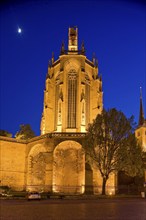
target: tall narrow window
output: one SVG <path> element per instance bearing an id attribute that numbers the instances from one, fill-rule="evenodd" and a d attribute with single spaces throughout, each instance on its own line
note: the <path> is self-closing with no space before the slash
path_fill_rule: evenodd
<path id="1" fill-rule="evenodd" d="M 68 75 L 68 120 L 67 122 L 68 128 L 76 128 L 76 109 L 77 93 L 77 75 L 75 70 L 71 70 Z"/>
<path id="2" fill-rule="evenodd" d="M 57 83 L 55 93 L 55 130 L 57 130 L 57 125 L 58 111 L 58 101 L 59 97 L 58 99 L 59 95 L 59 86 Z"/>
<path id="3" fill-rule="evenodd" d="M 90 121 L 90 88 L 89 84 L 86 83 L 85 90 L 86 104 L 86 125 L 87 127 Z"/>

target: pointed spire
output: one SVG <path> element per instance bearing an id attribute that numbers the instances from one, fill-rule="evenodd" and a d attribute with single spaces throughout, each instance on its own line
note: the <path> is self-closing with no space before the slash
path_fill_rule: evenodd
<path id="1" fill-rule="evenodd" d="M 92 61 L 95 66 L 95 64 L 96 56 L 94 52 L 92 56 Z"/>
<path id="2" fill-rule="evenodd" d="M 95 62 L 95 67 L 98 67 L 98 61 L 96 57 Z"/>
<path id="3" fill-rule="evenodd" d="M 49 65 L 48 65 L 50 69 L 52 66 L 52 60 L 49 60 Z"/>
<path id="4" fill-rule="evenodd" d="M 142 89 L 140 86 L 140 106 L 139 119 L 139 124 L 137 125 L 142 126 L 144 123 L 144 113 L 143 109 L 142 96 Z"/>
<path id="5" fill-rule="evenodd" d="M 99 79 L 101 82 L 102 80 L 102 74 L 100 74 Z"/>
<path id="6" fill-rule="evenodd" d="M 84 41 L 82 41 L 81 48 L 81 54 L 85 55 L 83 54 L 85 54 L 85 50 Z"/>
<path id="7" fill-rule="evenodd" d="M 54 52 L 52 52 L 52 59 L 51 60 L 53 65 L 54 61 Z"/>
<path id="8" fill-rule="evenodd" d="M 62 41 L 61 50 L 61 55 L 65 53 L 65 45 L 64 41 Z"/>

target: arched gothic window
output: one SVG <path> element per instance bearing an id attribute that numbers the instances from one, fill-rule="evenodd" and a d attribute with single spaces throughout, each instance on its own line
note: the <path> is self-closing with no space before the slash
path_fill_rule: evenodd
<path id="1" fill-rule="evenodd" d="M 67 124 L 68 128 L 76 128 L 76 110 L 77 94 L 77 74 L 75 70 L 73 68 L 68 74 L 68 117 Z"/>

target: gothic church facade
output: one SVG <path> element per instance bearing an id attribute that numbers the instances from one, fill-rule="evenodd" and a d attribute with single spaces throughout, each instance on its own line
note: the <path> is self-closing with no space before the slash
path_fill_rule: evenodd
<path id="1" fill-rule="evenodd" d="M 95 166 L 91 166 L 86 162 L 85 153 L 83 147 L 82 148 L 84 139 L 87 130 L 88 124 L 92 122 L 95 117 L 102 112 L 103 106 L 102 80 L 98 73 L 98 65 L 96 59 L 90 60 L 86 58 L 84 44 L 83 42 L 80 49 L 78 49 L 78 29 L 75 27 L 70 27 L 68 34 L 68 49 L 65 49 L 64 43 L 62 43 L 60 57 L 55 61 L 53 55 L 48 67 L 45 85 L 43 111 L 41 121 L 41 135 L 26 141 L 20 140 L 13 138 L 1 137 L 1 169 L 0 173 L 1 185 L 8 186 L 16 190 L 36 190 L 56 193 L 77 194 L 82 194 L 87 191 L 96 194 L 101 194 L 102 180 L 100 173 Z M 115 174 L 113 172 L 110 176 L 107 182 L 106 191 L 107 194 L 115 194 L 115 191 L 117 183 Z"/>

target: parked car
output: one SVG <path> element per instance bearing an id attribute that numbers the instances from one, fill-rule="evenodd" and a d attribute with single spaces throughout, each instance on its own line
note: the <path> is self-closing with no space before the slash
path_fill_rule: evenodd
<path id="1" fill-rule="evenodd" d="M 13 195 L 5 193 L 0 193 L 0 197 L 11 197 Z"/>
<path id="2" fill-rule="evenodd" d="M 6 186 L 0 186 L 0 197 L 7 197 L 12 196 L 10 193 L 10 187 Z"/>
<path id="3" fill-rule="evenodd" d="M 28 200 L 40 200 L 41 198 L 41 196 L 39 192 L 28 192 L 27 197 Z"/>

